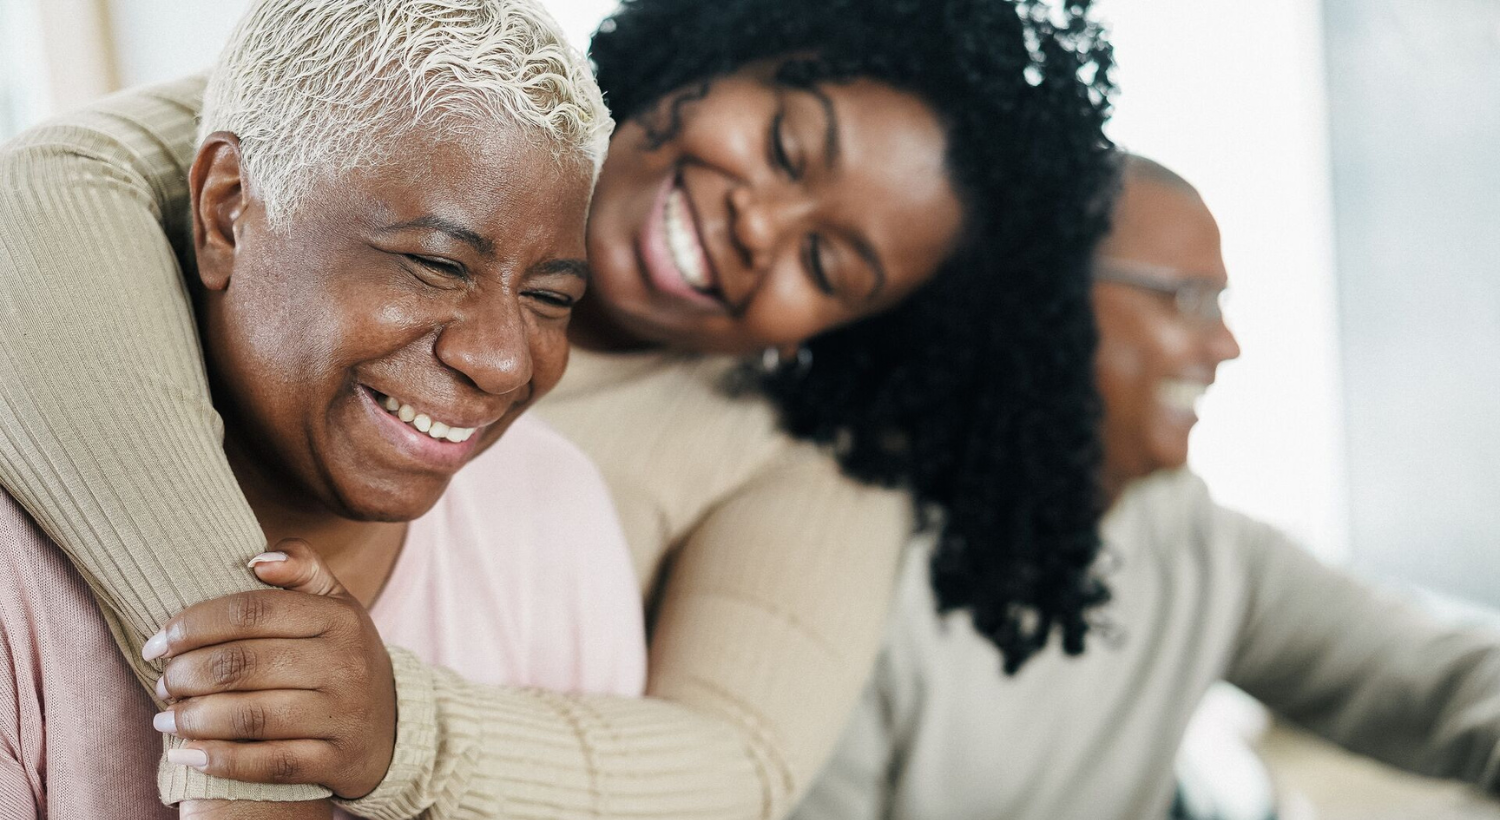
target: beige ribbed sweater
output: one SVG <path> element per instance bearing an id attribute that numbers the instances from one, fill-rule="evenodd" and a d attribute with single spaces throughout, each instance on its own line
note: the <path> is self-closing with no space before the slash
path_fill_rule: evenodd
<path id="1" fill-rule="evenodd" d="M 1159 472 L 1132 485 L 1103 522 L 1112 601 L 1098 614 L 1111 626 L 1081 657 L 1066 657 L 1054 643 L 1013 677 L 1001 676 L 996 648 L 977 634 L 965 613 L 937 615 L 923 551 L 912 551 L 900 582 L 886 645 L 870 684 L 829 764 L 793 817 L 799 820 L 1133 820 L 1167 817 L 1176 786 L 1173 761 L 1190 719 L 1210 684 L 1223 678 L 1249 692 L 1277 713 L 1357 752 L 1424 775 L 1460 779 L 1500 797 L 1500 632 L 1441 623 L 1399 596 L 1376 590 L 1318 562 L 1276 529 L 1215 504 L 1202 480 L 1187 470 Z"/>
<path id="2" fill-rule="evenodd" d="M 384 784 L 349 809 L 366 817 L 493 817 L 774 818 L 784 812 L 828 753 L 873 657 L 901 543 L 909 526 L 905 499 L 848 482 L 824 455 L 777 432 L 772 410 L 758 399 L 729 400 L 716 387 L 727 361 L 659 356 L 576 354 L 569 376 L 538 410 L 597 461 L 614 493 L 655 618 L 647 699 L 581 697 L 474 685 L 393 649 L 400 707 L 396 757 Z M 221 423 L 211 405 L 178 258 L 192 259 L 186 169 L 191 162 L 201 78 L 117 96 L 29 132 L 0 150 L 0 480 L 82 570 L 143 682 L 154 680 L 156 669 L 138 660 L 139 645 L 171 615 L 193 602 L 257 587 L 243 562 L 262 548 L 261 533 L 222 456 Z M 320 788 L 237 785 L 163 764 L 159 783 L 164 798 L 304 799 L 328 794 Z"/>

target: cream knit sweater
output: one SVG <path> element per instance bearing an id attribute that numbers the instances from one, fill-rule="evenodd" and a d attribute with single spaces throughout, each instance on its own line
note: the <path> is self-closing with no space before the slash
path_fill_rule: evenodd
<path id="1" fill-rule="evenodd" d="M 827 755 L 874 655 L 900 548 L 910 526 L 904 497 L 850 483 L 824 454 L 777 432 L 772 409 L 759 399 L 728 399 L 717 387 L 727 361 L 650 355 L 610 356 L 576 353 L 568 377 L 537 410 L 596 459 L 615 496 L 654 618 L 648 698 L 636 700 L 478 686 L 393 649 L 400 707 L 396 757 L 384 784 L 347 808 L 365 817 L 486 817 L 775 818 L 785 811 Z M 117 639 L 144 683 L 153 683 L 158 669 L 139 661 L 139 646 L 169 617 L 194 602 L 258 587 L 243 562 L 263 548 L 261 533 L 221 453 L 222 422 L 211 406 L 179 259 L 192 260 L 187 184 L 201 78 L 143 91 L 127 92 L 29 132 L 0 150 L 0 481 L 69 554 L 96 593 Z M 216 780 L 163 764 L 159 784 L 164 798 L 306 799 L 328 794 L 320 788 L 255 786 Z"/>
<path id="2" fill-rule="evenodd" d="M 1066 657 L 1054 643 L 1012 678 L 1001 675 L 999 656 L 963 613 L 936 614 L 924 549 L 913 550 L 898 587 L 887 643 L 869 687 L 831 761 L 794 815 L 795 820 L 1134 820 L 1167 817 L 1176 786 L 1174 760 L 1188 723 L 1209 686 L 1222 678 L 1242 688 L 1280 715 L 1356 752 L 1426 776 L 1460 779 L 1500 797 L 1500 632 L 1440 622 L 1397 594 L 1371 587 L 1319 562 L 1275 528 L 1215 504 L 1202 480 L 1185 469 L 1159 472 L 1132 484 L 1102 523 L 1112 601 L 1096 615 L 1107 626 L 1081 657 Z"/>

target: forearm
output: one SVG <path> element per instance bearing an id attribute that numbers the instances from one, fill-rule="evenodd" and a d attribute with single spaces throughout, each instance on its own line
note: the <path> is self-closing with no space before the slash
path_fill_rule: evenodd
<path id="1" fill-rule="evenodd" d="M 434 818 L 576 818 L 674 816 L 689 818 L 757 818 L 765 816 L 759 784 L 763 777 L 745 744 L 743 732 L 721 717 L 705 715 L 663 700 L 577 695 L 476 685 L 448 671 L 420 665 L 408 652 L 393 651 L 401 697 L 397 752 L 386 783 L 362 800 L 342 804 L 353 813 L 370 818 L 408 818 L 427 812 Z"/>
<path id="2" fill-rule="evenodd" d="M 1446 626 L 1401 597 L 1375 590 L 1340 572 L 1323 566 L 1290 544 L 1271 541 L 1261 552 L 1259 564 L 1250 569 L 1259 589 L 1246 637 L 1229 677 L 1279 713 L 1352 750 L 1424 775 L 1461 779 L 1500 795 L 1500 634 Z"/>
<path id="3" fill-rule="evenodd" d="M 817 772 L 843 728 L 875 658 L 908 521 L 905 498 L 854 488 L 827 488 L 837 477 L 829 464 L 792 469 L 715 509 L 676 557 L 657 606 L 647 699 L 580 696 L 479 686 L 414 663 L 406 652 L 392 652 L 400 697 L 397 754 L 387 783 L 350 810 L 370 818 L 403 818 L 430 809 L 433 817 L 779 818 L 789 810 Z"/>
<path id="4" fill-rule="evenodd" d="M 263 548 L 261 532 L 221 453 L 221 424 L 210 402 L 186 291 L 166 231 L 188 216 L 161 212 L 158 201 L 181 202 L 181 155 L 191 153 L 192 117 L 165 102 L 140 96 L 131 113 L 167 120 L 167 127 L 149 131 L 112 112 L 112 102 L 32 132 L 0 149 L 0 482 L 67 553 L 98 597 L 112 631 L 142 684 L 151 689 L 159 670 L 140 660 L 141 645 L 173 614 L 194 602 L 259 587 L 243 563 Z M 205 796 L 212 791 L 195 773 L 175 768 L 162 776 L 182 786 L 177 797 Z M 288 798 L 308 799 L 327 792 L 303 787 L 279 790 Z"/>

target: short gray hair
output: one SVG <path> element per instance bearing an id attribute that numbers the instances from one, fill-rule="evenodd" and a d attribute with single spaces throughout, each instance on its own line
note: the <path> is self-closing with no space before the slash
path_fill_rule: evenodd
<path id="1" fill-rule="evenodd" d="M 296 210 L 312 185 L 356 168 L 400 159 L 389 155 L 390 141 L 418 128 L 433 130 L 435 139 L 459 138 L 509 125 L 549 143 L 558 160 L 580 160 L 597 176 L 613 124 L 585 58 L 568 44 L 555 21 L 536 0 L 257 0 L 238 26 L 214 70 L 205 94 L 199 138 L 217 131 L 233 132 L 240 140 L 243 166 L 274 227 Z"/>

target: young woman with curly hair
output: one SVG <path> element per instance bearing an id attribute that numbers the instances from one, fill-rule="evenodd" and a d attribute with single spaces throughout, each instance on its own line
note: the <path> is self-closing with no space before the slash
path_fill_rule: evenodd
<path id="1" fill-rule="evenodd" d="M 392 647 L 400 710 L 395 726 L 358 727 L 393 739 L 385 781 L 348 807 L 365 816 L 677 815 L 699 817 L 776 817 L 786 810 L 828 753 L 871 662 L 912 509 L 937 538 L 932 575 L 940 606 L 968 608 L 1014 670 L 1057 632 L 1070 652 L 1082 651 L 1088 610 L 1106 595 L 1090 574 L 1099 506 L 1087 256 L 1103 229 L 1112 155 L 1102 132 L 1110 90 L 1110 52 L 1083 3 L 888 0 L 631 0 L 601 26 L 592 53 L 618 128 L 597 187 L 587 236 L 594 291 L 573 316 L 574 361 L 562 385 L 535 410 L 598 461 L 620 510 L 652 619 L 650 684 L 642 701 L 477 686 Z M 238 565 L 264 544 L 222 458 L 178 263 L 190 268 L 185 176 L 201 79 L 121 96 L 21 138 L 0 159 L 0 257 L 13 271 L 0 286 L 0 479 L 79 565 L 131 652 L 185 605 L 260 588 Z M 258 745 L 189 738 L 210 757 L 202 777 L 173 777 L 169 799 L 237 793 L 236 780 L 319 783 L 365 761 L 260 754 L 283 765 L 261 769 L 250 762 Z M 462 226 L 432 224 L 430 247 L 403 260 L 428 287 L 466 286 Z M 136 670 L 149 684 L 161 674 L 158 660 L 204 644 L 191 618 L 178 618 Z M 173 708 L 230 712 L 261 693 L 195 696 Z M 294 630 L 287 614 L 266 606 L 262 630 L 297 632 L 322 616 L 309 604 Z M 308 794 L 258 787 L 258 800 Z"/>

